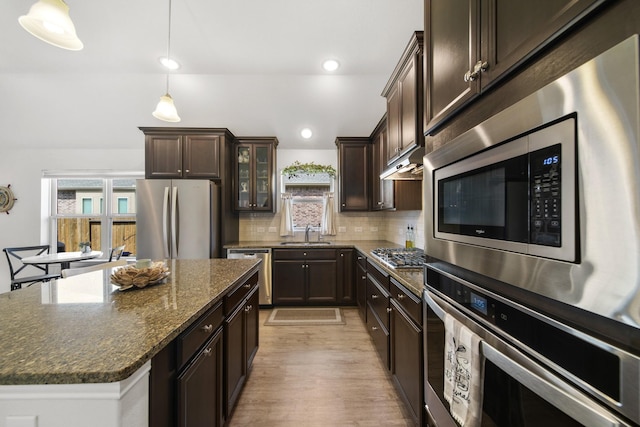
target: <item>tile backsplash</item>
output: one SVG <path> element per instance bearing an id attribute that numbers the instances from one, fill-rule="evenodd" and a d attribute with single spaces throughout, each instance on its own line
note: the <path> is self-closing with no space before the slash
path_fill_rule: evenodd
<path id="1" fill-rule="evenodd" d="M 322 236 L 323 240 L 343 241 L 366 240 L 387 240 L 401 245 L 405 244 L 407 226 L 413 226 L 415 235 L 415 246 L 424 249 L 424 220 L 422 211 L 394 211 L 388 212 L 335 213 L 337 235 L 333 236 Z M 242 213 L 240 217 L 240 241 L 266 241 L 289 240 L 304 240 L 304 232 L 296 232 L 293 237 L 280 237 L 280 214 Z M 310 240 L 318 240 L 317 230 L 310 235 Z"/>

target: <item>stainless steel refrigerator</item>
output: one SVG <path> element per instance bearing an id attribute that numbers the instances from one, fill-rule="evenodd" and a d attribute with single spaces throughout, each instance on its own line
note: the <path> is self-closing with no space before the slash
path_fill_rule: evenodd
<path id="1" fill-rule="evenodd" d="M 140 180 L 136 183 L 137 259 L 203 259 L 220 257 L 220 188 L 215 182 L 204 180 Z"/>

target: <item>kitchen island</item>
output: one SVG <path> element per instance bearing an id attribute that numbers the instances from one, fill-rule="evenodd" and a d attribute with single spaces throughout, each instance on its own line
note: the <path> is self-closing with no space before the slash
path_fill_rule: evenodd
<path id="1" fill-rule="evenodd" d="M 121 291 L 110 283 L 108 270 L 61 279 L 0 295 L 0 310 L 3 322 L 0 334 L 0 426 L 103 426 L 123 425 L 140 426 L 148 424 L 149 393 L 149 373 L 152 359 L 234 288 L 258 272 L 259 260 L 172 260 L 167 263 L 171 273 L 166 283 L 135 290 Z"/>

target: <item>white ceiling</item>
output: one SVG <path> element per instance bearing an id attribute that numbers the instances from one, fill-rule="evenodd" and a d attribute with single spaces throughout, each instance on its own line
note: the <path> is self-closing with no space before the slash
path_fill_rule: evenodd
<path id="1" fill-rule="evenodd" d="M 182 120 L 177 126 L 229 128 L 236 136 L 278 136 L 280 148 L 333 149 L 335 136 L 368 136 L 385 111 L 385 101 L 380 94 L 414 31 L 423 29 L 423 0 L 172 0 L 171 55 L 183 65 L 170 75 L 169 89 Z M 36 0 L 2 0 L 0 8 L 0 92 L 2 99 L 0 118 L 0 146 L 85 148 L 109 146 L 142 148 L 143 137 L 137 126 L 176 126 L 154 119 L 150 114 L 166 88 L 165 72 L 158 60 L 167 51 L 168 0 L 67 0 L 78 35 L 85 45 L 83 51 L 73 52 L 51 46 L 30 35 L 19 26 L 16 18 L 25 14 Z M 321 70 L 321 62 L 329 57 L 338 59 L 342 66 L 335 74 Z M 304 127 L 309 127 L 315 132 L 311 141 L 303 141 L 298 132 Z"/>

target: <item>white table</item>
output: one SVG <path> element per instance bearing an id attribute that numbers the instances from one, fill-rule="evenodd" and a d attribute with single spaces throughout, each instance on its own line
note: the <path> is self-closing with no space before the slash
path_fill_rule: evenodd
<path id="1" fill-rule="evenodd" d="M 66 264 L 71 262 L 97 258 L 104 254 L 100 251 L 92 251 L 88 253 L 79 252 L 64 252 L 52 254 L 46 254 L 22 258 L 21 262 L 25 264 Z"/>

